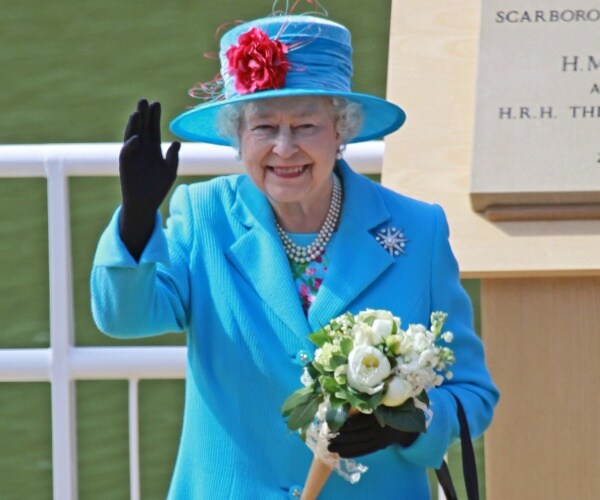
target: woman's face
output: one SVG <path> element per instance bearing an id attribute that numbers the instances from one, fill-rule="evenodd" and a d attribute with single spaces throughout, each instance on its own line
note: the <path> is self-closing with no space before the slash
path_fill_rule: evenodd
<path id="1" fill-rule="evenodd" d="M 274 206 L 290 203 L 310 204 L 329 199 L 331 188 L 331 175 L 341 140 L 336 130 L 331 102 L 328 98 L 312 96 L 303 96 L 253 101 L 245 106 L 241 115 L 239 132 L 241 158 L 249 175 L 258 188 L 266 195 Z"/>

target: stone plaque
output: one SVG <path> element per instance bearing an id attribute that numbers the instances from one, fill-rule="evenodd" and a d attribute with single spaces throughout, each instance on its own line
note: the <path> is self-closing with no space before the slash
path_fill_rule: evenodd
<path id="1" fill-rule="evenodd" d="M 535 218 L 569 218 L 555 215 L 562 213 L 588 213 L 588 217 L 576 215 L 572 218 L 593 218 L 600 213 L 600 0 L 486 0 L 481 3 L 481 18 L 473 156 L 471 174 L 471 201 L 474 209 L 481 212 L 514 214 L 535 213 Z"/>

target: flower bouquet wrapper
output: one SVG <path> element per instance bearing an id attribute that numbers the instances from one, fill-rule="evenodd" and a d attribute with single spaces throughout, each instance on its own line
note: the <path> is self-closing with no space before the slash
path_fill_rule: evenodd
<path id="1" fill-rule="evenodd" d="M 308 474 L 305 482 L 301 500 L 316 500 L 331 474 L 335 471 L 346 480 L 353 484 L 359 481 L 363 473 L 367 471 L 368 467 L 351 459 L 341 458 L 338 454 L 330 452 L 328 448 L 329 442 L 336 434 L 329 431 L 327 423 L 318 417 L 328 410 L 326 404 L 322 403 L 315 419 L 307 431 L 305 442 L 314 454 Z M 351 408 L 349 415 L 355 414 L 359 411 Z"/>
<path id="2" fill-rule="evenodd" d="M 455 361 L 452 350 L 437 341 L 452 342 L 451 332 L 440 333 L 447 314 L 435 311 L 431 316 L 431 326 L 428 330 L 424 325 L 409 325 L 406 330 L 401 330 L 401 320 L 388 311 L 367 309 L 356 314 L 346 313 L 330 321 L 328 325 L 308 336 L 317 347 L 312 360 L 305 365 L 301 380 L 304 386 L 291 394 L 280 408 L 290 430 L 297 431 L 314 455 L 303 490 L 302 498 L 306 500 L 316 499 L 333 471 L 351 483 L 356 483 L 367 470 L 367 466 L 329 451 L 328 446 L 348 417 L 359 412 L 373 413 L 381 426 L 390 426 L 407 432 L 425 432 L 432 416 L 427 391 L 453 376 L 448 367 Z"/>

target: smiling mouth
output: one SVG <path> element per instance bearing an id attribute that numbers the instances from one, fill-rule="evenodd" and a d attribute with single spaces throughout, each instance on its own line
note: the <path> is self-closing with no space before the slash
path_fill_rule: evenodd
<path id="1" fill-rule="evenodd" d="M 308 165 L 301 165 L 303 166 L 280 167 L 276 167 L 272 166 L 268 168 L 276 175 L 280 177 L 285 177 L 289 178 L 296 177 L 302 174 L 308 167 Z"/>

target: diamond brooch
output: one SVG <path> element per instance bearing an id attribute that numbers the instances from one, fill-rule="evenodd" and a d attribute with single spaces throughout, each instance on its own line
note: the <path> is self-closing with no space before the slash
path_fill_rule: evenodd
<path id="1" fill-rule="evenodd" d="M 401 254 L 405 254 L 405 247 L 408 240 L 404 237 L 404 233 L 400 230 L 393 227 L 388 227 L 378 231 L 375 236 L 378 243 L 393 256 L 397 256 Z"/>

